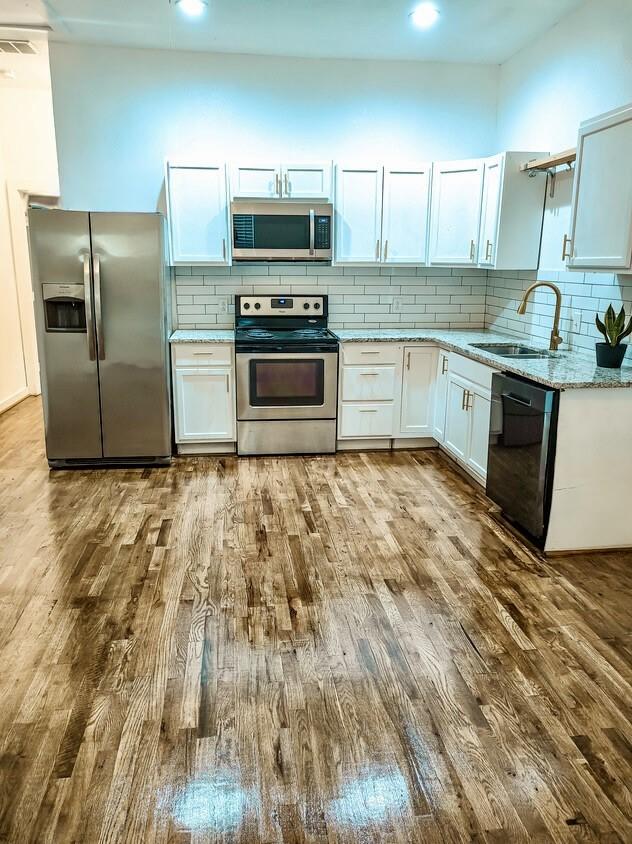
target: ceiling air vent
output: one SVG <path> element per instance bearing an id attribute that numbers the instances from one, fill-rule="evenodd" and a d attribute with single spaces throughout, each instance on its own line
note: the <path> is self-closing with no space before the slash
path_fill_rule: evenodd
<path id="1" fill-rule="evenodd" d="M 24 40 L 4 40 L 0 39 L 0 54 L 16 54 L 33 55 L 37 53 L 37 50 L 32 42 Z"/>

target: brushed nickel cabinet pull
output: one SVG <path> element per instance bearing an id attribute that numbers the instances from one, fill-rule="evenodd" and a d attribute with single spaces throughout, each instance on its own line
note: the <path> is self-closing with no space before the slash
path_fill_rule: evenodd
<path id="1" fill-rule="evenodd" d="M 470 245 L 470 260 L 474 262 L 475 252 L 475 242 L 472 238 Z"/>
<path id="2" fill-rule="evenodd" d="M 378 261 L 379 260 L 380 252 L 380 242 L 379 238 L 376 242 L 375 256 L 375 260 Z"/>
<path id="3" fill-rule="evenodd" d="M 487 261 L 491 261 L 492 246 L 493 246 L 492 242 L 489 240 L 487 240 L 486 247 L 485 260 Z"/>
<path id="4" fill-rule="evenodd" d="M 385 240 L 384 251 L 384 261 L 386 261 L 388 256 L 388 239 Z"/>
<path id="5" fill-rule="evenodd" d="M 375 413 L 378 411 L 375 409 L 360 409 L 359 412 L 362 413 Z"/>
<path id="6" fill-rule="evenodd" d="M 572 256 L 572 239 L 565 233 L 563 240 L 562 256 L 562 260 L 570 259 Z M 571 247 L 567 254 L 567 246 Z"/>
<path id="7" fill-rule="evenodd" d="M 407 356 L 407 370 L 411 370 L 410 369 L 411 352 L 409 351 L 408 351 Z"/>
<path id="8" fill-rule="evenodd" d="M 442 356 L 442 365 L 441 374 L 446 374 L 448 370 L 448 360 L 446 356 Z"/>

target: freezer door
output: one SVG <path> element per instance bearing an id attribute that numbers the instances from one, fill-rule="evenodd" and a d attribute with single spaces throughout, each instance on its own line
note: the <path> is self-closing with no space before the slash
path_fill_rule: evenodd
<path id="1" fill-rule="evenodd" d="M 165 457 L 171 454 L 171 438 L 167 343 L 166 300 L 166 274 L 164 256 L 164 220 L 160 214 L 112 213 L 91 213 L 92 261 L 94 284 L 94 305 L 99 364 L 103 450 L 103 458 Z"/>
<path id="2" fill-rule="evenodd" d="M 47 456 L 49 460 L 96 459 L 102 457 L 98 380 L 92 298 L 89 215 L 85 213 L 56 210 L 29 209 L 29 236 L 34 300 L 46 435 Z"/>

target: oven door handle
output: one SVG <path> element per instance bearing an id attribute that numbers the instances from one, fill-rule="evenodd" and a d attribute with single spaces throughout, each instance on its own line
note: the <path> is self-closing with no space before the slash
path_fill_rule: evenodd
<path id="1" fill-rule="evenodd" d="M 315 253 L 315 213 L 314 209 L 310 209 L 309 214 L 309 253 L 312 257 Z"/>

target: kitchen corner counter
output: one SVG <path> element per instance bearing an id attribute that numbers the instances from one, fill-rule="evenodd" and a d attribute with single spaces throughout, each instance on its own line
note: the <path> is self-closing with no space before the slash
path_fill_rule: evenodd
<path id="1" fill-rule="evenodd" d="M 177 330 L 173 332 L 169 338 L 169 343 L 234 343 L 235 339 L 235 334 L 234 330 L 217 330 L 195 329 Z"/>
<path id="2" fill-rule="evenodd" d="M 516 374 L 547 386 L 563 390 L 585 388 L 609 388 L 632 387 L 632 360 L 619 370 L 596 367 L 594 356 L 574 351 L 559 351 L 551 357 L 536 359 L 515 359 L 502 357 L 473 347 L 472 343 L 506 343 L 519 342 L 538 348 L 537 342 L 495 331 L 480 330 L 476 331 L 409 329 L 342 329 L 332 331 L 341 342 L 431 342 L 503 371 Z"/>

